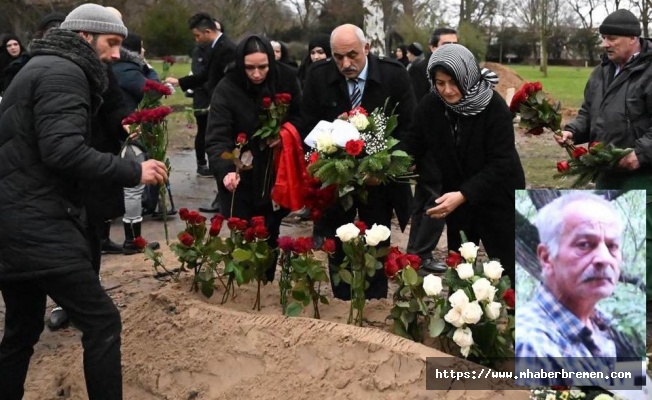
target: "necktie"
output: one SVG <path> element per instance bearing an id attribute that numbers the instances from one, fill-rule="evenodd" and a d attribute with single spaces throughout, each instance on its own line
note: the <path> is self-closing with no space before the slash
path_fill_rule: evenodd
<path id="1" fill-rule="evenodd" d="M 352 79 L 348 80 L 353 84 L 353 90 L 350 97 L 351 103 L 351 107 L 352 109 L 358 107 L 359 105 L 360 107 L 362 94 L 357 79 Z"/>
<path id="2" fill-rule="evenodd" d="M 582 341 L 593 357 L 599 357 L 602 355 L 600 349 L 594 339 L 593 334 L 588 328 L 584 327 L 580 333 L 580 337 Z"/>

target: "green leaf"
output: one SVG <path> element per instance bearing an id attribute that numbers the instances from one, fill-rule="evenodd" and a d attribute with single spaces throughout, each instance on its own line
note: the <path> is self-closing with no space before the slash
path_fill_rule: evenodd
<path id="1" fill-rule="evenodd" d="M 293 289 L 292 293 L 292 297 L 296 300 L 302 302 L 304 302 L 308 297 L 306 293 L 304 291 L 298 290 Z"/>
<path id="2" fill-rule="evenodd" d="M 403 276 L 405 281 L 408 285 L 413 286 L 417 285 L 418 281 L 418 276 L 415 270 L 411 268 L 405 268 L 403 272 Z"/>
<path id="3" fill-rule="evenodd" d="M 433 338 L 435 338 L 439 336 L 443 331 L 445 327 L 445 320 L 437 316 L 435 317 L 431 317 L 428 326 L 429 335 Z"/>
<path id="4" fill-rule="evenodd" d="M 213 295 L 214 291 L 214 280 L 211 279 L 210 281 L 202 281 L 200 287 L 202 293 L 205 297 L 209 298 Z"/>
<path id="5" fill-rule="evenodd" d="M 323 295 L 320 295 L 319 299 L 320 303 L 327 305 L 329 304 L 329 301 L 327 297 Z"/>
<path id="6" fill-rule="evenodd" d="M 339 276 L 341 279 L 341 280 L 350 285 L 352 281 L 353 278 L 351 272 L 347 269 L 343 269 L 339 271 Z"/>
<path id="7" fill-rule="evenodd" d="M 239 248 L 239 249 L 234 250 L 232 254 L 233 259 L 237 262 L 242 262 L 250 259 L 252 255 L 252 253 L 251 252 L 244 249 Z"/>
<path id="8" fill-rule="evenodd" d="M 303 310 L 303 306 L 299 303 L 295 302 L 291 302 L 288 306 L 286 310 L 286 315 L 293 317 L 300 315 Z"/>

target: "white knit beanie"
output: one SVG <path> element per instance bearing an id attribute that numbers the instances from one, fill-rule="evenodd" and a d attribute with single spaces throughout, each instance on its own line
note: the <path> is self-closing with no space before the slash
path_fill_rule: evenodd
<path id="1" fill-rule="evenodd" d="M 59 28 L 78 32 L 80 31 L 101 34 L 115 34 L 126 37 L 129 32 L 123 22 L 114 14 L 101 5 L 90 3 L 86 3 L 76 8 L 69 13 Z"/>

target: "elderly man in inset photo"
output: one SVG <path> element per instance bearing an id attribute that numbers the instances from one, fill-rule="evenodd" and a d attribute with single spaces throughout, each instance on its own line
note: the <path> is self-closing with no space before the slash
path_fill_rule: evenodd
<path id="1" fill-rule="evenodd" d="M 535 293 L 532 300 L 516 307 L 516 356 L 526 358 L 519 364 L 551 371 L 570 370 L 592 372 L 595 368 L 594 357 L 601 357 L 602 362 L 611 364 L 621 359 L 641 357 L 645 351 L 641 343 L 619 331 L 611 324 L 607 316 L 598 309 L 598 303 L 613 294 L 621 273 L 624 224 L 614 205 L 600 196 L 586 192 L 573 192 L 557 198 L 542 208 L 534 221 L 539 233 L 540 243 L 537 247 L 537 255 L 542 271 L 542 284 Z M 543 380 L 539 384 L 564 384 L 561 382 Z"/>

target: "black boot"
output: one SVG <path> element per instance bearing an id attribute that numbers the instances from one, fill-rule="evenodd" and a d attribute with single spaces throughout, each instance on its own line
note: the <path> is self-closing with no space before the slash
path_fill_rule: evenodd
<path id="1" fill-rule="evenodd" d="M 101 227 L 101 250 L 102 254 L 121 254 L 123 251 L 122 246 L 110 240 L 111 220 L 103 222 L 105 223 Z"/>
<path id="2" fill-rule="evenodd" d="M 124 229 L 125 235 L 125 239 L 124 243 L 122 247 L 122 253 L 126 255 L 130 255 L 137 254 L 143 251 L 134 243 L 134 238 L 141 236 L 141 222 L 129 223 L 123 222 Z M 153 250 L 156 250 L 160 248 L 160 244 L 157 242 L 150 242 L 147 246 Z"/>

